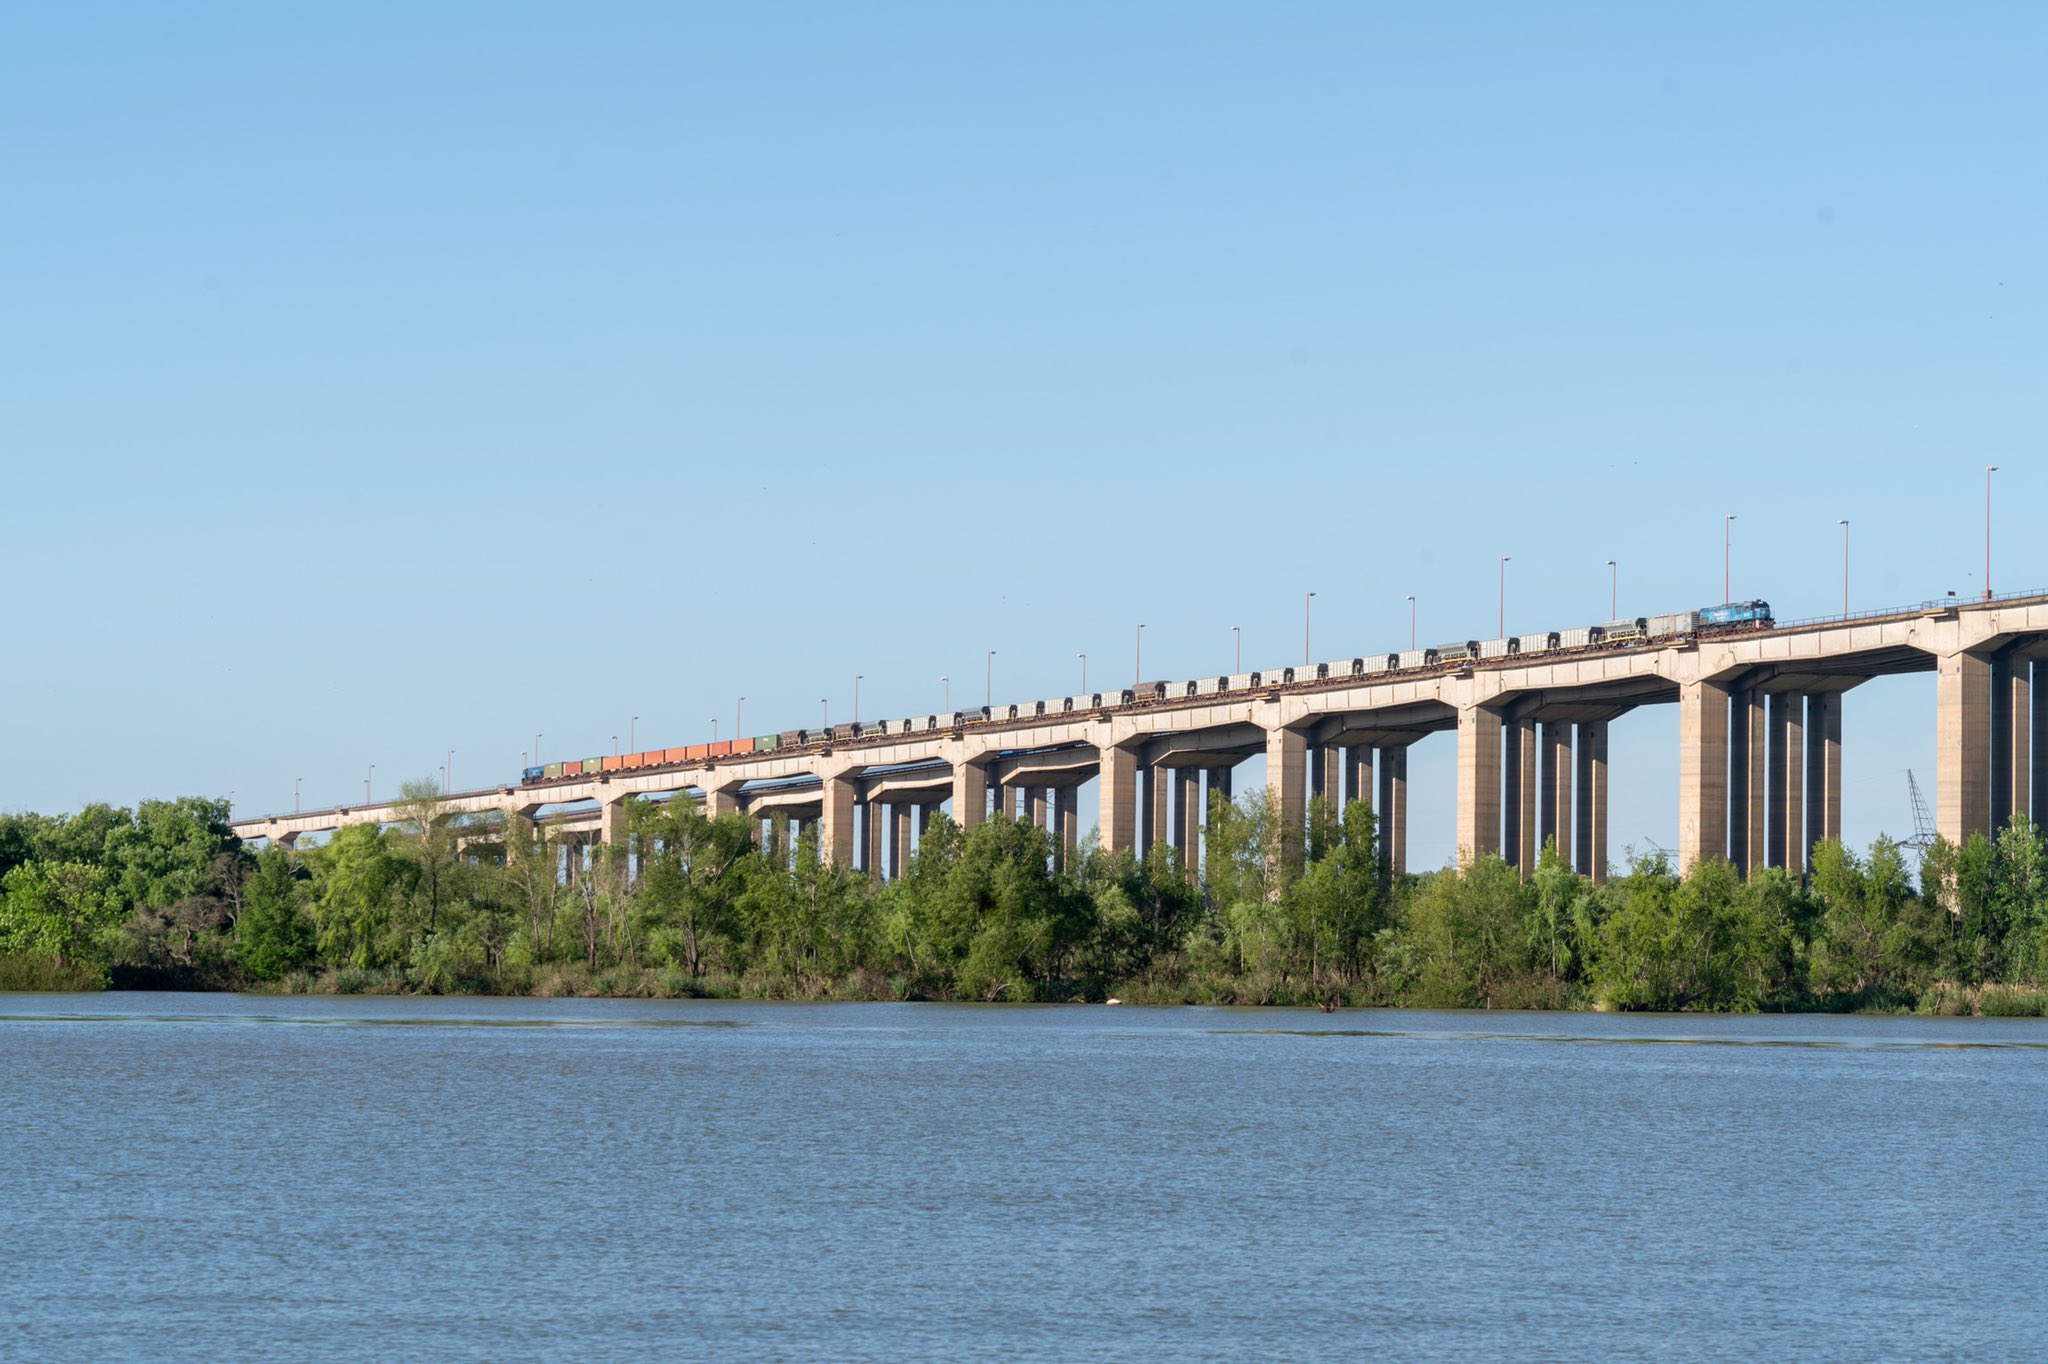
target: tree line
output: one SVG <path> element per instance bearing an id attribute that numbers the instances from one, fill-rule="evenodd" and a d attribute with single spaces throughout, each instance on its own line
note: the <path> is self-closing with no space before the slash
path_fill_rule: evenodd
<path id="1" fill-rule="evenodd" d="M 1056 1000 L 1692 1010 L 1883 1009 L 2041 1013 L 2048 997 L 2048 844 L 2030 821 L 1927 851 L 1915 875 L 1900 845 L 1882 838 L 1860 857 L 1832 841 L 1818 846 L 1810 878 L 1767 869 L 1744 880 L 1725 862 L 1707 861 L 1680 878 L 1660 854 L 1638 858 L 1597 886 L 1547 848 L 1528 877 L 1491 856 L 1467 868 L 1391 878 L 1378 857 L 1373 811 L 1312 803 L 1304 827 L 1287 829 L 1264 794 L 1212 805 L 1199 875 L 1183 869 L 1163 844 L 1144 857 L 1085 848 L 1062 866 L 1047 831 L 1001 819 L 968 830 L 936 818 L 903 876 L 886 884 L 821 859 L 813 835 L 789 849 L 763 847 L 747 817 L 706 818 L 689 801 L 629 805 L 629 844 L 602 848 L 580 876 L 565 878 L 560 843 L 545 830 L 448 812 L 431 782 L 406 785 L 394 825 L 346 827 L 318 847 L 249 849 L 229 831 L 227 802 L 191 797 L 121 809 L 96 804 L 70 816 L 0 815 L 0 988 L 142 987 L 1027 1001 Z"/>

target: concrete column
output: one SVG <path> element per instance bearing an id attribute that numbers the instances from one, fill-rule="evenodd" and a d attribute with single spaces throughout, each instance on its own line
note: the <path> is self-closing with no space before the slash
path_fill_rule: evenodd
<path id="1" fill-rule="evenodd" d="M 1277 727 L 1268 730 L 1266 735 L 1267 783 L 1278 825 L 1276 831 L 1280 854 L 1293 868 L 1300 866 L 1305 828 L 1305 794 L 1306 738 L 1298 731 Z"/>
<path id="2" fill-rule="evenodd" d="M 2030 783 L 2029 812 L 2038 822 L 2048 810 L 2048 704 L 2030 708 Z M 2039 680 L 2048 684 L 2048 671 Z"/>
<path id="3" fill-rule="evenodd" d="M 1746 877 L 1763 864 L 1763 819 L 1765 799 L 1763 779 L 1765 764 L 1764 739 L 1766 730 L 1762 696 L 1751 687 L 1732 690 L 1728 730 L 1728 774 L 1729 860 Z"/>
<path id="4" fill-rule="evenodd" d="M 1056 797 L 1059 822 L 1058 855 L 1058 865 L 1063 869 L 1072 865 L 1077 853 L 1078 843 L 1078 785 L 1068 785 L 1058 789 Z"/>
<path id="5" fill-rule="evenodd" d="M 1341 816 L 1343 805 L 1343 751 L 1333 744 L 1317 744 L 1312 751 L 1312 770 L 1311 779 L 1313 792 L 1321 797 L 1333 817 Z"/>
<path id="6" fill-rule="evenodd" d="M 1034 785 L 1028 788 L 1032 826 L 1041 830 L 1047 827 L 1048 788 L 1038 785 Z"/>
<path id="7" fill-rule="evenodd" d="M 768 851 L 773 865 L 784 866 L 788 862 L 791 844 L 790 835 L 790 818 L 786 812 L 776 811 L 769 816 Z"/>
<path id="8" fill-rule="evenodd" d="M 956 761 L 952 770 L 952 789 L 953 821 L 962 829 L 971 829 L 983 822 L 987 806 L 987 769 L 982 765 L 964 761 Z"/>
<path id="9" fill-rule="evenodd" d="M 1502 723 L 1498 710 L 1470 704 L 1459 707 L 1457 735 L 1457 771 L 1456 858 L 1461 867 L 1500 851 Z"/>
<path id="10" fill-rule="evenodd" d="M 1812 872 L 1812 847 L 1827 839 L 1840 839 L 1840 693 L 1812 693 L 1806 698 L 1805 753 L 1804 765 L 1806 825 L 1802 859 L 1805 871 Z"/>
<path id="11" fill-rule="evenodd" d="M 1936 832 L 1958 846 L 1972 835 L 1990 831 L 1990 760 L 1991 660 L 1977 654 L 1957 652 L 1937 658 L 1937 779 Z"/>
<path id="12" fill-rule="evenodd" d="M 1197 867 L 1201 833 L 1201 769 L 1189 767 L 1176 771 L 1176 807 L 1178 844 L 1181 866 L 1188 868 Z"/>
<path id="13" fill-rule="evenodd" d="M 1554 844 L 1559 856 L 1569 861 L 1573 850 L 1572 827 L 1572 790 L 1573 736 L 1571 722 L 1552 721 L 1541 724 L 1539 743 L 1539 836 L 1544 844 Z"/>
<path id="14" fill-rule="evenodd" d="M 854 852 L 854 806 L 858 795 L 854 777 L 826 775 L 823 786 L 823 802 L 819 846 L 821 860 L 842 867 L 852 867 Z"/>
<path id="15" fill-rule="evenodd" d="M 1728 753 L 1729 692 L 1722 686 L 1698 681 L 1680 685 L 1679 825 L 1678 871 L 1686 873 L 1704 859 L 1725 856 L 1728 845 Z"/>
<path id="16" fill-rule="evenodd" d="M 1101 750 L 1098 772 L 1100 839 L 1103 850 L 1110 852 L 1132 850 L 1137 842 L 1139 766 L 1136 754 L 1129 749 L 1113 747 Z"/>
<path id="17" fill-rule="evenodd" d="M 2009 799 L 2009 814 L 2031 820 L 2033 816 L 2032 784 L 2033 766 L 2033 733 L 2032 700 L 2034 661 L 2023 658 L 2012 660 L 2008 694 L 2011 720 Z"/>
<path id="18" fill-rule="evenodd" d="M 1801 874 L 1805 869 L 1804 695 L 1797 693 L 1773 693 L 1769 701 L 1769 721 L 1772 750 L 1769 756 L 1770 808 L 1768 840 L 1770 864 Z"/>
<path id="19" fill-rule="evenodd" d="M 860 807 L 863 830 L 863 854 L 864 870 L 872 879 L 881 880 L 884 874 L 882 830 L 882 802 L 871 799 L 862 802 Z"/>
<path id="20" fill-rule="evenodd" d="M 1226 765 L 1210 770 L 1209 790 L 1213 793 L 1220 793 L 1226 801 L 1232 799 L 1233 770 L 1231 766 Z"/>
<path id="21" fill-rule="evenodd" d="M 1367 746 L 1351 746 L 1344 750 L 1346 802 L 1361 802 L 1371 809 L 1374 804 L 1374 776 L 1372 750 Z"/>
<path id="22" fill-rule="evenodd" d="M 294 831 L 271 836 L 270 841 L 271 845 L 287 851 L 295 850 L 299 834 Z M 530 839 L 532 830 L 532 821 L 530 816 L 513 815 L 512 825 L 515 835 L 522 834 Z"/>
<path id="23" fill-rule="evenodd" d="M 891 829 L 891 858 L 889 870 L 892 879 L 899 879 L 907 873 L 911 855 L 911 807 L 903 803 L 892 803 L 889 808 Z"/>
<path id="24" fill-rule="evenodd" d="M 1510 863 L 1520 869 L 1525 880 L 1537 862 L 1538 838 L 1536 725 L 1527 719 L 1508 722 L 1505 727 L 1503 757 L 1504 783 L 1503 851 Z"/>
<path id="25" fill-rule="evenodd" d="M 1406 845 L 1407 749 L 1403 746 L 1389 746 L 1380 748 L 1378 757 L 1379 815 L 1378 829 L 1384 874 L 1393 877 L 1406 876 Z"/>
<path id="26" fill-rule="evenodd" d="M 1991 726 L 1990 821 L 1993 832 L 2007 827 L 2014 815 L 2030 816 L 2032 767 L 2032 661 L 2025 658 L 2008 658 L 1995 661 L 1992 670 Z"/>
<path id="27" fill-rule="evenodd" d="M 1579 722 L 1576 735 L 1575 828 L 1573 863 L 1577 871 L 1597 884 L 1606 880 L 1608 816 L 1608 721 Z"/>
<path id="28" fill-rule="evenodd" d="M 917 828 L 920 840 L 928 830 L 933 820 L 939 812 L 939 805 L 931 803 L 917 805 Z"/>
<path id="29" fill-rule="evenodd" d="M 1170 770 L 1156 763 L 1148 763 L 1144 769 L 1143 786 L 1143 823 L 1140 850 L 1141 854 L 1148 853 L 1154 844 L 1168 839 L 1170 827 Z"/>
<path id="30" fill-rule="evenodd" d="M 600 800 L 599 841 L 607 847 L 620 847 L 623 852 L 627 833 L 625 818 L 625 796 Z"/>

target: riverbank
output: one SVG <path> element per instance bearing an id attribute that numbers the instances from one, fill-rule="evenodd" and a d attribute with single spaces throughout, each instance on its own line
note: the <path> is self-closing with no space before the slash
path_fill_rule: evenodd
<path id="1" fill-rule="evenodd" d="M 588 968 L 559 964 L 493 978 L 439 982 L 422 980 L 403 968 L 339 968 L 296 972 L 273 982 L 245 982 L 239 989 L 154 978 L 126 987 L 265 995 L 430 996 L 837 1002 L 960 1002 L 1254 1007 L 1350 1009 L 1383 1008 L 1441 1009 L 1447 1006 L 1400 999 L 1373 985 L 1339 984 L 1309 987 L 1284 982 L 1207 979 L 1132 981 L 1105 987 L 1076 983 L 997 992 L 992 999 L 967 999 L 899 977 L 864 971 L 834 979 L 797 981 L 765 975 L 689 974 L 670 968 Z M 1557 982 L 1532 982 L 1465 1008 L 1567 1012 L 1662 1012 L 2026 1018 L 2048 1017 L 2048 989 L 2024 985 L 1966 985 L 1941 981 L 1914 997 L 1876 1000 L 1812 1000 L 1748 1009 L 1706 1006 L 1665 1011 L 1617 1009 Z M 69 977 L 24 975 L 16 985 L 0 963 L 0 991 L 61 992 L 101 988 Z"/>

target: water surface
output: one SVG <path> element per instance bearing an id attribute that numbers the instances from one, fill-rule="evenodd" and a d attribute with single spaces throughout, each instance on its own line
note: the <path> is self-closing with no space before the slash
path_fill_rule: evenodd
<path id="1" fill-rule="evenodd" d="M 2048 1336 L 2048 1024 L 2036 1021 L 1377 1012 L 120 995 L 0 997 L 0 1242 L 0 1354 L 37 1358 L 815 1356 L 1183 1357 L 2038 1357 Z"/>

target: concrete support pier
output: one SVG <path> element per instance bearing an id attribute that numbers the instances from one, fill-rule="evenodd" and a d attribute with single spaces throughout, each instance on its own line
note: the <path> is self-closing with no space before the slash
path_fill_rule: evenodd
<path id="1" fill-rule="evenodd" d="M 1392 877 L 1406 876 L 1407 750 L 1405 746 L 1386 746 L 1379 749 L 1379 834 L 1383 874 Z"/>
<path id="2" fill-rule="evenodd" d="M 1608 721 L 1579 722 L 1576 735 L 1575 828 L 1573 865 L 1580 874 L 1601 885 L 1607 878 L 1608 844 Z"/>
<path id="3" fill-rule="evenodd" d="M 1134 849 L 1137 839 L 1139 767 L 1137 754 L 1128 748 L 1112 747 L 1101 752 L 1098 769 L 1099 819 L 1099 836 L 1103 850 L 1114 852 Z"/>
<path id="4" fill-rule="evenodd" d="M 1680 784 L 1678 870 L 1685 874 L 1704 859 L 1724 856 L 1728 846 L 1728 754 L 1729 694 L 1726 688 L 1707 681 L 1690 681 L 1680 686 Z"/>
<path id="5" fill-rule="evenodd" d="M 1458 765 L 1456 835 L 1457 863 L 1462 867 L 1500 851 L 1502 722 L 1500 713 L 1491 707 L 1470 704 L 1457 709 L 1457 757 Z"/>

